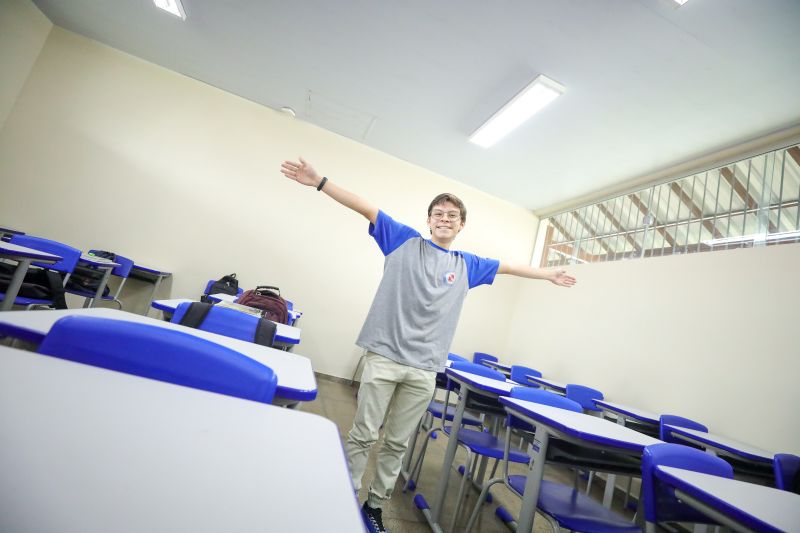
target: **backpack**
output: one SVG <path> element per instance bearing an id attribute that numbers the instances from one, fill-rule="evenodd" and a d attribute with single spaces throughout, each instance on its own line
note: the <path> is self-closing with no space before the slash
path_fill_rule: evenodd
<path id="1" fill-rule="evenodd" d="M 259 286 L 255 289 L 246 291 L 235 301 L 239 304 L 263 310 L 262 316 L 277 323 L 288 324 L 288 310 L 286 302 L 280 295 L 280 289 L 272 286 Z"/>
<path id="2" fill-rule="evenodd" d="M 26 298 L 49 300 L 53 302 L 53 307 L 57 309 L 67 309 L 62 278 L 58 273 L 50 270 L 39 268 L 29 268 L 25 275 L 17 296 Z M 6 293 L 8 289 L 16 267 L 5 263 L 0 263 L 0 293 Z"/>
<path id="3" fill-rule="evenodd" d="M 65 287 L 67 290 L 95 294 L 104 276 L 104 272 L 97 270 L 93 268 L 80 265 L 76 265 Z M 108 296 L 110 292 L 108 285 L 106 285 L 103 290 L 102 297 Z"/>
<path id="4" fill-rule="evenodd" d="M 218 294 L 224 294 L 236 296 L 238 293 L 238 281 L 235 273 L 232 274 L 223 276 L 223 277 L 209 285 L 205 293 L 201 297 L 201 302 L 206 303 L 211 303 L 211 301 L 208 297 L 209 295 Z"/>

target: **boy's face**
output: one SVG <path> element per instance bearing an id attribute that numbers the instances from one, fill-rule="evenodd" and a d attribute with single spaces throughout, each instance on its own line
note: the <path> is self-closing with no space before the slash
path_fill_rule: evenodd
<path id="1" fill-rule="evenodd" d="M 434 206 L 427 221 L 431 232 L 432 239 L 435 243 L 449 245 L 463 228 L 464 224 L 460 216 L 459 208 L 450 202 L 444 202 Z"/>

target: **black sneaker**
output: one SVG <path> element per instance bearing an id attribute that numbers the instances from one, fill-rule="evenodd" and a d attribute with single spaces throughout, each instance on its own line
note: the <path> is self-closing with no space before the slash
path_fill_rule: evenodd
<path id="1" fill-rule="evenodd" d="M 365 502 L 362 507 L 362 512 L 367 529 L 372 533 L 388 533 L 388 530 L 384 526 L 382 522 L 382 510 L 379 508 L 372 508 Z"/>

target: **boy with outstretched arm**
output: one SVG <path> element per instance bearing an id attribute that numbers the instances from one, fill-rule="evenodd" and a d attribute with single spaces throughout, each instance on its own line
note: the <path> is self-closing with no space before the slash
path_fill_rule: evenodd
<path id="1" fill-rule="evenodd" d="M 514 265 L 450 249 L 457 235 L 465 226 L 467 213 L 464 204 L 452 194 L 440 194 L 429 204 L 427 222 L 431 238 L 426 240 L 415 230 L 396 221 L 366 200 L 342 188 L 319 174 L 301 158 L 298 162 L 284 161 L 280 171 L 287 177 L 305 186 L 313 187 L 369 220 L 369 232 L 385 256 L 384 274 L 356 344 L 367 351 L 358 397 L 357 411 L 345 447 L 354 488 L 360 489 L 370 448 L 378 439 L 380 426 L 384 423 L 384 440 L 377 457 L 377 471 L 362 509 L 373 531 L 384 532 L 381 509 L 391 496 L 409 440 L 433 396 L 436 373 L 443 370 L 466 293 L 473 287 L 492 283 L 496 274 L 507 274 L 533 279 L 543 279 L 564 287 L 571 287 L 576 280 L 561 270 L 545 270 L 522 265 Z M 385 416 L 393 396 L 390 413 Z"/>

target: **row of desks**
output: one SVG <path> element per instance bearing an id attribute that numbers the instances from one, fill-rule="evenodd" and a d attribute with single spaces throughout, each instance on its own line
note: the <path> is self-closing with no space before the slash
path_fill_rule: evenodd
<path id="1" fill-rule="evenodd" d="M 462 387 L 442 468 L 445 475 L 440 476 L 428 518 L 433 531 L 441 531 L 440 523 L 451 470 L 457 447 L 457 436 L 466 405 L 471 395 L 498 398 L 508 412 L 535 426 L 536 430 L 523 501 L 517 527 L 519 531 L 531 531 L 548 449 L 552 438 L 574 443 L 588 448 L 640 458 L 646 445 L 659 443 L 659 440 L 626 427 L 621 423 L 614 423 L 601 418 L 511 398 L 507 395 L 518 384 L 499 381 L 447 368 L 446 375 Z M 785 526 L 800 524 L 800 496 L 771 488 L 736 480 L 713 480 L 709 483 L 689 474 L 688 478 L 680 472 L 671 478 L 686 491 L 701 503 L 696 507 L 713 507 L 713 512 L 723 514 L 732 524 L 744 519 L 749 528 L 756 524 L 755 529 L 774 527 L 790 530 Z M 621 413 L 619 420 L 632 415 L 631 409 L 611 404 L 612 408 Z M 729 441 L 727 445 L 718 449 L 730 452 L 734 449 Z M 691 435 L 691 431 L 680 428 L 669 428 L 676 431 L 683 430 Z M 690 482 L 696 484 L 696 489 L 689 489 Z"/>
<path id="2" fill-rule="evenodd" d="M 0 240 L 0 259 L 6 259 L 15 262 L 17 266 L 10 284 L 0 305 L 0 311 L 10 310 L 22 284 L 25 274 L 32 262 L 43 264 L 54 264 L 61 260 L 59 256 Z M 151 303 L 163 280 L 171 276 L 171 273 L 162 271 L 141 265 L 134 265 L 129 277 L 146 281 L 153 284 L 144 313 L 146 316 Z M 103 277 L 95 295 L 95 301 L 99 300 L 107 283 L 113 269 L 120 265 L 110 260 L 82 253 L 80 260 L 81 263 L 95 268 L 103 272 Z"/>

